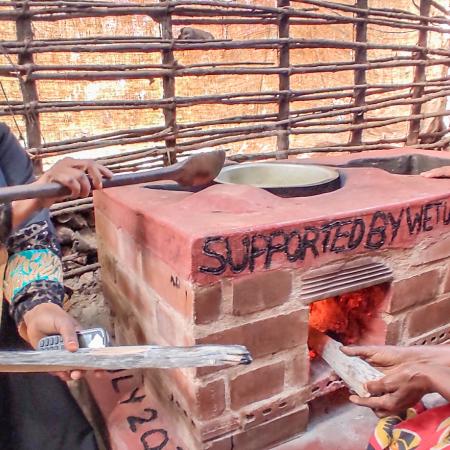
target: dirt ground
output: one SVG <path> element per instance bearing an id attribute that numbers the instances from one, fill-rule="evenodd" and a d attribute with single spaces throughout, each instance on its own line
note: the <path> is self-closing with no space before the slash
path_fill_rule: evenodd
<path id="1" fill-rule="evenodd" d="M 110 309 L 106 303 L 101 288 L 101 280 L 100 269 L 93 272 L 87 272 L 79 277 L 70 279 L 65 281 L 65 286 L 71 290 L 71 295 L 65 303 L 65 308 L 75 319 L 79 321 L 83 328 L 89 328 L 100 327 L 105 328 L 111 335 L 112 327 Z"/>

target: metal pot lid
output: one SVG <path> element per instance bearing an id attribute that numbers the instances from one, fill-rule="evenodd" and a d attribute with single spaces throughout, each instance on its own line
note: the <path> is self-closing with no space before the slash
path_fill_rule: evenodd
<path id="1" fill-rule="evenodd" d="M 238 164 L 224 167 L 214 181 L 223 184 L 237 184 L 250 185 L 265 189 L 303 187 L 311 187 L 329 183 L 339 178 L 339 172 L 333 168 L 317 165 L 312 165 L 284 163 L 269 163 L 262 162 L 258 163 L 250 163 Z"/>

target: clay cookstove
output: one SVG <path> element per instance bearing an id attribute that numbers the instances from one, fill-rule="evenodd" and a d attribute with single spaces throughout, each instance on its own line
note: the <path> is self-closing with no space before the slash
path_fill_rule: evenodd
<path id="1" fill-rule="evenodd" d="M 150 370 L 145 373 L 146 388 L 159 398 L 164 414 L 172 419 L 184 450 L 209 448 L 243 450 L 262 450 L 308 429 L 310 405 L 342 386 L 322 363 L 308 352 L 308 321 L 342 341 L 397 344 L 438 343 L 449 339 L 450 287 L 450 180 L 426 179 L 415 174 L 433 167 L 450 164 L 439 152 L 424 152 L 407 149 L 301 161 L 337 165 L 342 175 L 342 187 L 334 192 L 303 198 L 281 198 L 263 190 L 247 186 L 215 185 L 196 193 L 141 186 L 110 189 L 95 195 L 97 228 L 105 292 L 116 318 L 116 331 L 119 342 L 128 344 L 143 343 L 183 346 L 208 343 L 242 344 L 248 347 L 255 361 L 249 366 L 179 370 Z"/>

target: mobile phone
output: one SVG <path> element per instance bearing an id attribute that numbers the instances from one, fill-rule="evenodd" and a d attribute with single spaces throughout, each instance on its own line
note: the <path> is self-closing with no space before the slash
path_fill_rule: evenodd
<path id="1" fill-rule="evenodd" d="M 109 346 L 110 342 L 108 334 L 103 328 L 94 328 L 85 330 L 77 332 L 78 342 L 80 348 L 103 348 Z M 61 335 L 54 335 L 50 336 L 47 336 L 41 339 L 38 344 L 38 350 L 44 351 L 49 350 L 64 350 L 64 342 Z"/>

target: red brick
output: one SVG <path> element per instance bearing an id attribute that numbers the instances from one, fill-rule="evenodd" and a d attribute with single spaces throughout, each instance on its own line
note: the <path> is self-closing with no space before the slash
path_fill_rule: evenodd
<path id="1" fill-rule="evenodd" d="M 100 254 L 105 252 L 114 255 L 120 262 L 122 268 L 126 268 L 140 277 L 141 257 L 140 249 L 143 247 L 141 245 L 137 246 L 135 238 L 124 229 L 122 228 L 120 223 L 112 223 L 103 213 L 99 212 L 96 215 L 96 233 L 99 245 L 98 244 Z"/>
<path id="2" fill-rule="evenodd" d="M 240 425 L 240 421 L 238 415 L 228 414 L 223 414 L 222 416 L 212 420 L 197 423 L 197 427 L 200 433 L 203 442 L 210 441 L 224 436 L 229 433 L 233 432 L 239 429 Z"/>
<path id="3" fill-rule="evenodd" d="M 99 253 L 102 253 L 103 250 L 113 253 L 117 254 L 118 250 L 117 228 L 101 211 L 96 208 L 95 211 L 95 223 L 97 242 L 98 240 Z"/>
<path id="4" fill-rule="evenodd" d="M 450 315 L 450 297 L 448 297 L 416 309 L 410 313 L 406 323 L 407 332 L 409 337 L 415 337 L 423 334 L 441 326 L 448 324 Z"/>
<path id="5" fill-rule="evenodd" d="M 309 414 L 308 407 L 304 406 L 299 410 L 276 419 L 270 422 L 265 423 L 255 428 L 234 436 L 234 450 L 260 450 L 267 449 L 288 439 L 304 431 L 307 425 Z"/>
<path id="6" fill-rule="evenodd" d="M 142 248 L 142 274 L 143 282 L 150 288 L 156 292 L 163 301 L 167 303 L 185 317 L 190 319 L 193 314 L 193 289 L 190 283 L 185 280 L 173 269 L 162 260 L 156 256 L 153 252 L 146 248 Z"/>
<path id="7" fill-rule="evenodd" d="M 292 276 L 290 272 L 284 271 L 274 271 L 271 272 L 255 274 L 238 279 L 234 281 L 233 290 L 233 313 L 239 316 L 248 314 L 267 309 L 283 304 L 290 296 L 292 289 Z"/>
<path id="8" fill-rule="evenodd" d="M 204 288 L 196 288 L 194 295 L 194 308 L 195 324 L 207 324 L 213 322 L 219 318 L 221 310 L 222 296 L 222 291 L 220 283 Z"/>
<path id="9" fill-rule="evenodd" d="M 302 387 L 309 383 L 310 373 L 310 361 L 308 347 L 305 345 L 291 351 L 291 352 L 286 359 L 286 384 L 290 386 L 298 386 Z"/>
<path id="10" fill-rule="evenodd" d="M 244 406 L 270 397 L 282 391 L 284 384 L 284 361 L 279 363 L 262 367 L 238 376 L 230 381 L 231 409 L 237 410 Z"/>
<path id="11" fill-rule="evenodd" d="M 445 343 L 450 339 L 450 323 L 446 323 L 443 327 L 437 328 L 427 333 L 415 338 L 409 340 L 405 342 L 406 346 L 421 345 L 435 345 Z"/>
<path id="12" fill-rule="evenodd" d="M 437 268 L 406 279 L 395 282 L 392 286 L 390 294 L 390 300 L 388 304 L 387 311 L 388 313 L 392 313 L 400 311 L 415 305 L 419 305 L 425 303 L 426 301 L 434 299 L 439 290 L 440 272 Z"/>
<path id="13" fill-rule="evenodd" d="M 259 402 L 257 407 L 250 405 L 242 409 L 241 412 L 242 421 L 244 430 L 248 430 L 257 427 L 263 423 L 271 421 L 279 417 L 283 416 L 292 411 L 297 410 L 311 398 L 311 390 L 309 386 L 303 389 L 292 389 L 287 393 L 284 392 L 276 397 L 273 397 L 263 402 Z"/>
<path id="14" fill-rule="evenodd" d="M 192 335 L 192 325 L 185 321 L 183 317 L 174 310 L 170 305 L 166 305 L 161 302 L 156 305 L 156 323 L 157 331 L 155 337 L 161 337 L 165 340 L 167 344 L 177 346 L 187 346 L 194 345 L 194 341 Z"/>
<path id="15" fill-rule="evenodd" d="M 386 333 L 385 342 L 383 342 L 387 345 L 397 345 L 402 343 L 402 339 L 405 329 L 403 317 L 398 319 L 394 320 L 386 325 Z"/>
<path id="16" fill-rule="evenodd" d="M 233 450 L 234 446 L 233 445 L 233 441 L 232 437 L 227 437 L 225 438 L 207 443 L 205 447 L 206 450 Z"/>
<path id="17" fill-rule="evenodd" d="M 196 340 L 196 344 L 233 344 L 246 346 L 251 353 L 253 358 L 257 358 L 291 348 L 295 346 L 306 344 L 308 331 L 308 309 L 303 309 L 287 314 L 283 314 L 243 325 L 222 331 Z"/>
<path id="18" fill-rule="evenodd" d="M 415 264 L 413 265 L 420 265 L 450 257 L 450 237 L 449 235 L 439 238 L 426 247 L 420 250 L 420 253 Z"/>
<path id="19" fill-rule="evenodd" d="M 446 272 L 443 284 L 443 292 L 445 293 L 450 292 L 450 267 L 449 267 Z"/>
<path id="20" fill-rule="evenodd" d="M 226 406 L 225 401 L 225 383 L 223 379 L 219 379 L 199 388 L 197 392 L 197 407 L 196 416 L 203 420 L 215 418 L 221 415 L 224 411 Z"/>
<path id="21" fill-rule="evenodd" d="M 116 270 L 117 264 L 117 260 L 114 256 L 107 252 L 102 252 L 104 253 L 99 253 L 99 262 L 101 267 L 101 271 L 102 281 L 107 278 L 109 278 L 109 281 L 115 284 L 117 283 L 117 275 Z M 107 283 L 103 283 L 102 286 L 105 284 Z"/>

